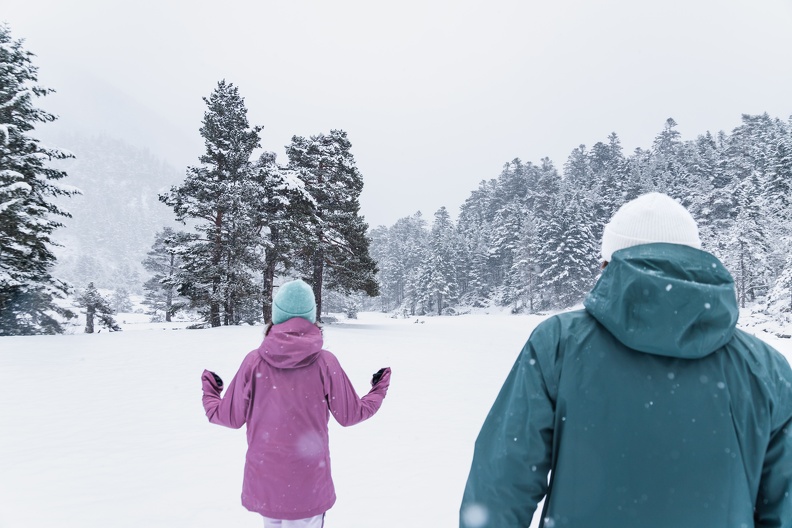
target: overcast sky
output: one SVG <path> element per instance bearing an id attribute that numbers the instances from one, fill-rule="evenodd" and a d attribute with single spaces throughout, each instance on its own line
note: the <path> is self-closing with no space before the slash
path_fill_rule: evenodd
<path id="1" fill-rule="evenodd" d="M 763 113 L 786 119 L 792 115 L 792 0 L 526 0 L 452 1 L 300 0 L 214 1 L 0 0 L 0 17 L 37 57 L 41 84 L 59 91 L 39 103 L 61 115 L 56 126 L 109 134 L 150 149 L 181 170 L 196 162 L 204 147 L 198 131 L 205 107 L 203 100 L 222 78 L 237 85 L 247 104 L 251 124 L 263 125 L 262 146 L 285 162 L 284 148 L 293 134 L 307 136 L 339 128 L 348 132 L 363 179 L 362 212 L 372 226 L 391 223 L 420 209 L 428 218 L 443 204 L 454 214 L 482 179 L 497 177 L 504 163 L 516 157 L 535 162 L 549 156 L 560 168 L 573 147 L 604 141 L 610 132 L 618 132 L 627 154 L 637 147 L 648 147 L 669 116 L 676 120 L 685 139 L 738 126 L 742 113 Z"/>

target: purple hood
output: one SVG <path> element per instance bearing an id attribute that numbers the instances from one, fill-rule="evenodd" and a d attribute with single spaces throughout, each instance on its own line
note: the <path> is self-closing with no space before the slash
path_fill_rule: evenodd
<path id="1" fill-rule="evenodd" d="M 282 369 L 291 369 L 305 367 L 315 362 L 321 352 L 323 344 L 323 337 L 321 331 L 317 326 L 302 318 L 292 318 L 283 323 L 273 326 L 257 351 L 270 366 Z"/>
<path id="2" fill-rule="evenodd" d="M 271 518 L 289 520 L 303 519 L 324 513 L 335 503 L 335 493 L 331 476 L 328 431 L 330 413 L 343 426 L 352 425 L 371 417 L 380 407 L 389 387 L 390 368 L 363 398 L 359 397 L 335 356 L 322 348 L 323 341 L 321 330 L 313 324 L 300 318 L 294 318 L 272 327 L 259 348 L 249 353 L 223 395 L 211 372 L 205 370 L 202 377 L 204 407 L 210 422 L 233 428 L 247 427 L 248 448 L 243 479 L 242 502 L 246 508 Z"/>

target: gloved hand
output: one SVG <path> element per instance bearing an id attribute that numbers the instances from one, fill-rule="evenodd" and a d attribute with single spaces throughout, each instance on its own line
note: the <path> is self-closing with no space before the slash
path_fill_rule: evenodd
<path id="1" fill-rule="evenodd" d="M 390 374 L 390 368 L 382 368 L 375 373 L 372 377 L 371 383 L 372 387 L 376 386 L 381 381 L 383 377 L 387 377 L 389 380 Z"/>
<path id="2" fill-rule="evenodd" d="M 203 371 L 202 378 L 204 392 L 205 391 L 209 390 L 218 394 L 222 391 L 223 385 L 223 381 L 218 375 L 213 372 L 206 370 Z"/>

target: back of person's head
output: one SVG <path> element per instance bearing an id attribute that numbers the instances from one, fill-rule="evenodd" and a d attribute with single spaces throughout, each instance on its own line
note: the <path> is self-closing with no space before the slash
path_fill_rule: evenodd
<path id="1" fill-rule="evenodd" d="M 274 297 L 272 309 L 272 324 L 279 324 L 296 317 L 302 318 L 312 323 L 316 323 L 316 304 L 313 289 L 305 282 L 301 280 L 294 280 L 281 285 Z"/>
<path id="2" fill-rule="evenodd" d="M 602 242 L 602 257 L 605 262 L 609 262 L 616 251 L 637 245 L 655 243 L 670 243 L 684 245 L 700 249 L 701 243 L 696 222 L 691 215 L 679 202 L 662 193 L 652 192 L 643 195 L 621 206 L 604 228 Z"/>

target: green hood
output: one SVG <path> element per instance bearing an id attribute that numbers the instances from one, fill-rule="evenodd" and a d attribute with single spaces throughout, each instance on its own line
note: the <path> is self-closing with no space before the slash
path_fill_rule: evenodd
<path id="1" fill-rule="evenodd" d="M 624 345 L 632 349 L 652 354 L 684 358 L 701 358 L 724 346 L 732 337 L 738 317 L 733 278 L 718 259 L 707 252 L 677 244 L 656 243 L 635 246 L 615 252 L 596 285 L 584 302 L 585 309 Z"/>

